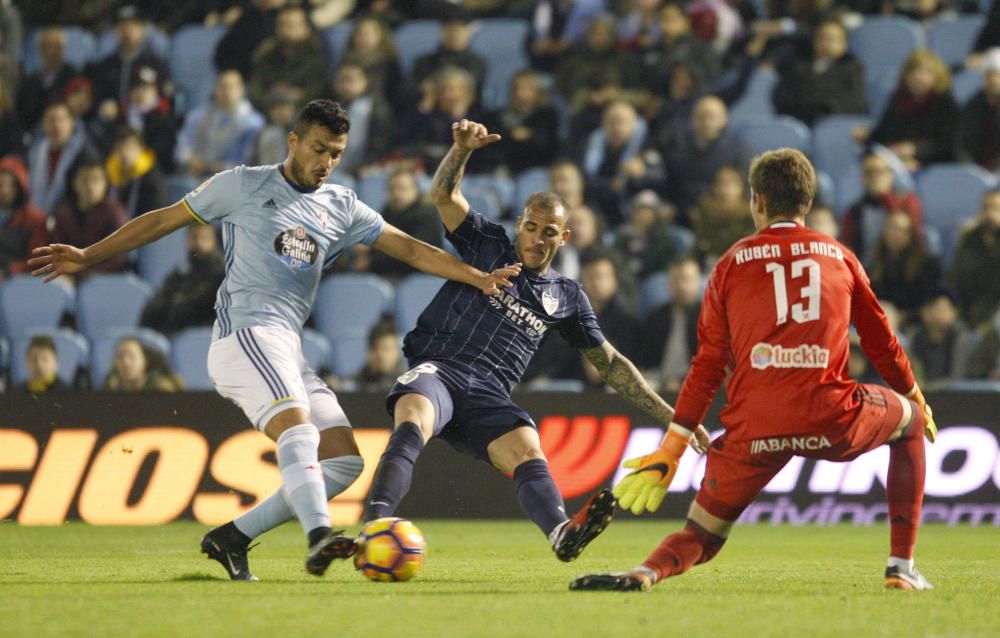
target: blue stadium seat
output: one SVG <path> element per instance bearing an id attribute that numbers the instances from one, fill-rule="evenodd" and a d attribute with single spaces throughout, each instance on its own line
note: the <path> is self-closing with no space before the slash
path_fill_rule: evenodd
<path id="1" fill-rule="evenodd" d="M 924 34 L 919 24 L 908 18 L 897 16 L 867 16 L 862 24 L 848 35 L 850 49 L 867 70 L 870 65 L 881 65 L 894 68 L 898 71 L 904 61 L 911 53 L 924 45 Z"/>
<path id="2" fill-rule="evenodd" d="M 770 150 L 785 147 L 796 148 L 806 153 L 810 153 L 810 144 L 811 134 L 809 128 L 799 120 L 788 116 L 779 116 L 769 121 L 749 122 L 745 123 L 738 128 L 736 132 L 737 137 L 743 142 L 754 155 Z"/>
<path id="3" fill-rule="evenodd" d="M 896 89 L 899 79 L 899 66 L 892 64 L 888 65 L 872 64 L 866 66 L 865 73 L 866 90 L 869 106 L 869 110 L 875 121 L 880 117 L 888 105 L 889 101 Z"/>
<path id="4" fill-rule="evenodd" d="M 951 91 L 953 96 L 960 106 L 964 106 L 969 100 L 983 88 L 983 74 L 981 70 L 973 69 L 965 69 L 952 76 L 952 82 Z"/>
<path id="5" fill-rule="evenodd" d="M 123 274 L 100 274 L 91 276 L 78 286 L 77 297 L 77 327 L 82 334 L 92 339 L 118 328 L 131 328 L 137 325 L 143 308 L 153 292 L 150 285 L 132 273 Z"/>
<path id="6" fill-rule="evenodd" d="M 502 204 L 499 196 L 495 190 L 487 186 L 482 185 L 468 184 L 463 181 L 461 190 L 472 209 L 489 219 L 494 221 L 500 219 L 503 211 Z"/>
<path id="7" fill-rule="evenodd" d="M 731 129 L 737 128 L 741 123 L 771 119 L 775 114 L 772 98 L 773 91 L 778 79 L 777 73 L 771 68 L 757 68 L 752 73 L 744 93 L 741 98 L 729 108 L 729 121 Z"/>
<path id="8" fill-rule="evenodd" d="M 394 293 L 391 285 L 379 276 L 367 273 L 339 273 L 327 277 L 320 285 L 314 306 L 314 315 L 317 328 L 326 336 L 332 339 L 341 334 L 361 330 L 367 335 L 372 326 L 376 324 L 385 312 L 390 311 Z"/>
<path id="9" fill-rule="evenodd" d="M 440 22 L 436 20 L 411 20 L 405 22 L 395 30 L 393 37 L 399 57 L 400 65 L 404 74 L 409 75 L 415 62 L 419 57 L 431 53 L 437 49 L 440 40 L 441 28 Z"/>
<path id="10" fill-rule="evenodd" d="M 195 327 L 186 329 L 174 336 L 171 343 L 170 356 L 171 367 L 183 379 L 188 390 L 213 390 L 214 386 L 208 374 L 207 367 L 207 357 L 212 338 L 212 329 L 208 327 Z"/>
<path id="11" fill-rule="evenodd" d="M 639 290 L 639 317 L 644 320 L 649 313 L 659 306 L 669 302 L 672 298 L 672 294 L 669 288 L 669 274 L 666 272 L 658 272 L 648 276 L 641 282 Z"/>
<path id="12" fill-rule="evenodd" d="M 329 58 L 333 67 L 339 65 L 340 60 L 347 45 L 354 27 L 354 22 L 350 20 L 345 20 L 334 25 L 322 31 L 321 35 L 326 45 Z"/>
<path id="13" fill-rule="evenodd" d="M 78 26 L 62 26 L 65 37 L 64 58 L 69 65 L 81 70 L 88 63 L 96 59 L 97 41 L 95 37 L 90 31 Z M 39 31 L 35 30 L 25 40 L 22 63 L 24 76 L 33 73 L 41 67 L 41 61 L 37 47 Z"/>
<path id="14" fill-rule="evenodd" d="M 330 340 L 325 336 L 315 330 L 304 328 L 301 335 L 303 355 L 311 369 L 315 372 L 319 373 L 330 368 L 332 353 L 332 348 Z"/>
<path id="15" fill-rule="evenodd" d="M 846 210 L 863 196 L 864 192 L 864 187 L 862 179 L 860 165 L 836 177 L 836 191 L 834 211 L 838 218 L 841 218 Z"/>
<path id="16" fill-rule="evenodd" d="M 501 107 L 506 103 L 512 78 L 519 71 L 529 66 L 529 61 L 523 47 L 524 42 L 530 30 L 528 22 L 522 19 L 506 18 L 493 18 L 476 21 L 475 32 L 470 43 L 470 49 L 484 58 L 487 63 L 487 72 L 483 89 L 484 108 L 493 109 Z"/>
<path id="17" fill-rule="evenodd" d="M 59 280 L 44 284 L 41 278 L 36 278 L 29 275 L 14 276 L 0 286 L 0 334 L 15 338 L 34 328 L 55 328 L 66 311 L 71 309 L 74 296 L 73 289 Z"/>
<path id="18" fill-rule="evenodd" d="M 382 171 L 367 174 L 358 181 L 357 186 L 357 194 L 360 200 L 375 210 L 381 210 L 384 206 L 387 199 L 388 181 L 389 176 L 388 172 Z"/>
<path id="19" fill-rule="evenodd" d="M 170 343 L 167 337 L 158 332 L 148 328 L 127 328 L 111 330 L 91 340 L 90 367 L 89 371 L 92 388 L 101 388 L 112 366 L 118 342 L 123 338 L 132 337 L 139 339 L 145 346 L 159 352 L 165 359 L 169 361 Z"/>
<path id="20" fill-rule="evenodd" d="M 997 180 L 995 176 L 978 166 L 969 164 L 942 164 L 930 166 L 919 174 L 917 182 L 917 193 L 922 201 L 925 225 L 933 226 L 940 232 L 943 246 L 943 261 L 948 265 L 959 229 L 965 222 L 976 216 L 979 212 L 983 195 L 997 186 Z"/>
<path id="21" fill-rule="evenodd" d="M 359 372 L 365 364 L 367 352 L 367 341 L 368 335 L 359 330 L 342 333 L 331 339 L 332 352 L 331 363 L 331 370 L 337 377 L 349 377 Z"/>
<path id="22" fill-rule="evenodd" d="M 354 177 L 349 173 L 342 171 L 334 171 L 327 180 L 327 183 L 339 185 L 348 188 L 352 190 L 356 190 L 357 183 Z"/>
<path id="23" fill-rule="evenodd" d="M 501 209 L 506 209 L 513 205 L 514 201 L 515 185 L 514 180 L 505 175 L 499 174 L 474 174 L 464 176 L 462 182 L 463 191 L 467 186 L 469 187 L 492 192 L 494 197 L 498 200 Z"/>
<path id="24" fill-rule="evenodd" d="M 405 278 L 396 285 L 395 316 L 395 323 L 398 333 L 402 335 L 407 333 L 414 328 L 420 315 L 436 294 L 444 282 L 439 278 L 424 274 L 418 273 Z"/>
<path id="25" fill-rule="evenodd" d="M 539 379 L 532 381 L 527 384 L 527 389 L 533 392 L 551 392 L 574 393 L 580 393 L 584 391 L 585 387 L 582 381 L 575 379 Z"/>
<path id="26" fill-rule="evenodd" d="M 10 359 L 10 349 L 9 340 L 5 337 L 0 337 L 0 377 L 5 377 L 9 369 Z"/>
<path id="27" fill-rule="evenodd" d="M 61 328 L 50 328 L 33 330 L 19 337 L 12 339 L 11 350 L 11 385 L 16 386 L 24 383 L 28 377 L 26 360 L 27 348 L 33 335 L 46 335 L 52 338 L 56 347 L 59 364 L 58 377 L 68 384 L 72 384 L 78 370 L 82 366 L 86 364 L 89 354 L 89 345 L 86 339 L 72 330 Z"/>
<path id="28" fill-rule="evenodd" d="M 153 53 L 162 59 L 167 59 L 170 53 L 171 39 L 166 33 L 156 27 L 148 26 L 146 30 L 146 42 Z M 95 60 L 99 60 L 112 54 L 119 48 L 119 42 L 114 29 L 108 29 L 96 38 L 96 47 Z"/>
<path id="29" fill-rule="evenodd" d="M 860 126 L 867 128 L 871 126 L 870 117 L 855 115 L 834 115 L 822 119 L 814 124 L 812 131 L 812 157 L 817 169 L 824 171 L 833 176 L 844 173 L 859 163 L 862 151 L 861 145 L 850 135 L 853 129 Z"/>
<path id="30" fill-rule="evenodd" d="M 519 215 L 524 203 L 531 194 L 538 192 L 551 190 L 551 184 L 548 174 L 549 170 L 546 166 L 527 169 L 519 174 L 515 180 L 515 188 L 512 202 L 512 206 L 516 214 Z"/>
<path id="31" fill-rule="evenodd" d="M 816 201 L 832 207 L 835 203 L 836 199 L 836 192 L 835 183 L 830 175 L 823 171 L 817 171 L 817 186 Z"/>
<path id="32" fill-rule="evenodd" d="M 179 94 L 179 110 L 187 112 L 210 101 L 216 77 L 216 72 L 213 59 L 215 48 L 226 32 L 226 27 L 222 26 L 207 27 L 195 24 L 190 24 L 182 27 L 174 34 L 171 43 L 169 57 L 170 68 Z"/>
<path id="33" fill-rule="evenodd" d="M 158 289 L 170 273 L 187 262 L 187 250 L 184 231 L 178 230 L 165 236 L 158 240 L 139 249 L 137 262 L 138 272 L 154 289 Z"/>
<path id="34" fill-rule="evenodd" d="M 947 66 L 951 67 L 961 65 L 972 50 L 976 39 L 986 20 L 983 15 L 975 15 L 969 14 L 940 19 L 931 24 L 927 29 L 927 41 L 928 47 L 939 55 Z"/>

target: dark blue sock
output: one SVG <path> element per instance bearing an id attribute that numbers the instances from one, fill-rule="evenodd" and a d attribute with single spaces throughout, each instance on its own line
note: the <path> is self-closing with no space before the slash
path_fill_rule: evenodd
<path id="1" fill-rule="evenodd" d="M 397 507 L 410 488 L 414 464 L 424 446 L 423 437 L 418 426 L 411 422 L 404 422 L 398 426 L 390 437 L 386 448 L 381 457 L 365 507 L 364 521 L 368 521 L 394 515 Z"/>
<path id="2" fill-rule="evenodd" d="M 568 518 L 565 512 L 564 503 L 557 487 L 552 478 L 546 460 L 534 459 L 522 463 L 515 468 L 513 475 L 519 503 L 530 519 L 548 536 L 556 526 Z"/>

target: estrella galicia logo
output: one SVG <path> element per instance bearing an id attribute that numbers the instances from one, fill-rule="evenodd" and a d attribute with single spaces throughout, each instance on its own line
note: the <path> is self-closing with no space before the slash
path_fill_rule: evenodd
<path id="1" fill-rule="evenodd" d="M 276 236 L 274 243 L 274 248 L 280 259 L 290 267 L 297 270 L 306 270 L 316 263 L 319 251 L 317 242 L 301 225 L 295 228 L 283 231 Z"/>

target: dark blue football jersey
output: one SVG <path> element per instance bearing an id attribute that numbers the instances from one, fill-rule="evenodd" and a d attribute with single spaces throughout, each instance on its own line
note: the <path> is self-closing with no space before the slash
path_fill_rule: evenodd
<path id="1" fill-rule="evenodd" d="M 427 360 L 446 361 L 464 366 L 483 376 L 493 376 L 510 392 L 519 380 L 548 330 L 556 329 L 573 348 L 591 348 L 601 345 L 605 340 L 588 299 L 579 284 L 550 268 L 543 276 L 523 270 L 511 288 L 501 288 L 500 295 L 491 297 L 468 285 L 450 281 L 443 286 L 420 316 L 416 326 L 404 339 L 404 352 L 411 364 Z M 460 226 L 446 235 L 464 261 L 485 272 L 519 261 L 514 248 L 503 227 L 490 222 L 477 212 L 470 212 Z"/>

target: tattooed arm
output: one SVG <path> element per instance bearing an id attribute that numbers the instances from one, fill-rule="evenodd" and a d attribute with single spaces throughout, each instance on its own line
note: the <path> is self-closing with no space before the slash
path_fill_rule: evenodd
<path id="1" fill-rule="evenodd" d="M 600 347 L 582 349 L 583 354 L 597 370 L 600 376 L 606 383 L 631 404 L 641 409 L 665 425 L 670 423 L 674 413 L 674 408 L 667 403 L 650 387 L 641 373 L 630 360 L 605 341 Z"/>
<path id="2" fill-rule="evenodd" d="M 468 159 L 473 151 L 500 140 L 500 136 L 496 134 L 488 134 L 486 126 L 464 119 L 452 125 L 454 143 L 435 172 L 429 195 L 436 205 L 448 232 L 453 232 L 464 220 L 470 209 L 470 205 L 461 192 L 460 185 Z"/>

